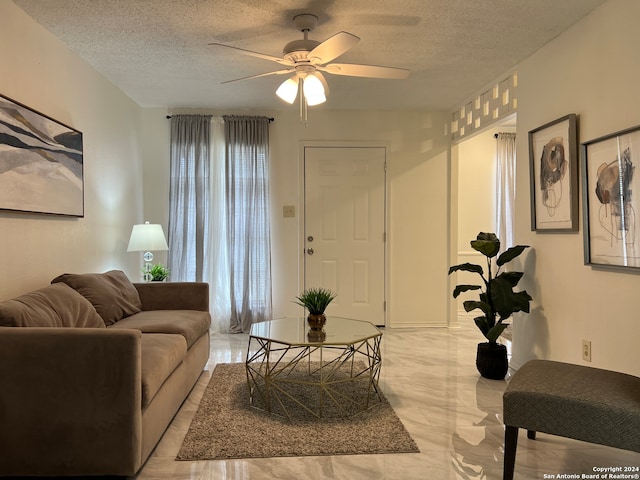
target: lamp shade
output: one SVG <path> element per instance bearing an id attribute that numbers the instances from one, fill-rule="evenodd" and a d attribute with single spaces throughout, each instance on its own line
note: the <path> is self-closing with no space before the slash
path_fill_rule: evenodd
<path id="1" fill-rule="evenodd" d="M 147 222 L 144 224 L 138 224 L 133 226 L 127 251 L 164 251 L 169 250 L 161 224 L 151 224 Z"/>

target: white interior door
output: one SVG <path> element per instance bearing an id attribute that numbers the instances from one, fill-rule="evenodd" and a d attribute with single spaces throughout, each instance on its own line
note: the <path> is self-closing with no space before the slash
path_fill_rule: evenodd
<path id="1" fill-rule="evenodd" d="M 305 288 L 314 287 L 329 288 L 337 293 L 337 297 L 327 309 L 329 315 L 369 321 L 376 325 L 385 325 L 385 177 L 386 149 L 382 147 L 304 147 L 305 194 L 304 255 Z"/>

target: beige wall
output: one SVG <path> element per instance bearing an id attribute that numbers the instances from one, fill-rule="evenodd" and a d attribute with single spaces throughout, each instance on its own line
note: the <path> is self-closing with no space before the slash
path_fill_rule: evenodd
<path id="1" fill-rule="evenodd" d="M 83 132 L 84 160 L 85 216 L 81 218 L 0 212 L 0 246 L 3 274 L 0 278 L 0 298 L 4 299 L 48 284 L 53 277 L 65 272 L 97 272 L 113 268 L 124 269 L 131 278 L 137 279 L 139 260 L 136 254 L 127 254 L 126 249 L 132 224 L 142 220 L 142 173 L 138 132 L 139 108 L 116 88 L 64 47 L 61 43 L 29 18 L 11 2 L 4 0 L 0 3 L 0 93 Z"/>
<path id="2" fill-rule="evenodd" d="M 583 142 L 640 124 L 640 93 L 637 80 L 640 75 L 640 57 L 637 50 L 640 40 L 637 21 L 640 16 L 640 3 L 635 0 L 613 0 L 608 2 L 518 66 L 519 82 L 518 102 L 517 153 L 518 160 L 516 241 L 533 246 L 525 261 L 527 274 L 526 288 L 534 298 L 533 311 L 529 317 L 515 322 L 513 363 L 516 367 L 532 357 L 546 357 L 582 365 L 581 346 L 583 338 L 592 341 L 592 365 L 640 375 L 640 324 L 635 297 L 640 289 L 640 274 L 605 271 L 583 265 L 583 227 L 581 219 L 579 232 L 566 234 L 543 234 L 530 231 L 527 131 L 570 113 L 579 115 L 579 141 Z M 640 160 L 640 152 L 635 152 L 634 163 Z"/>
<path id="3" fill-rule="evenodd" d="M 388 233 L 389 249 L 388 326 L 447 325 L 447 242 L 448 156 L 449 142 L 444 128 L 449 116 L 441 112 L 369 112 L 310 109 L 307 127 L 300 121 L 296 107 L 281 111 L 207 112 L 218 115 L 231 113 L 269 116 L 276 118 L 270 127 L 270 156 L 272 228 L 272 262 L 274 315 L 279 316 L 299 314 L 299 309 L 291 302 L 299 292 L 301 280 L 300 212 L 302 208 L 301 161 L 301 147 L 304 142 L 374 142 L 388 145 L 387 187 L 389 196 Z M 155 155 L 145 155 L 145 193 L 154 188 L 153 200 L 145 198 L 146 217 L 162 220 L 168 216 L 168 190 L 162 189 L 163 182 L 168 182 L 168 140 L 169 128 L 165 109 L 149 109 L 144 111 L 146 138 L 154 143 Z M 295 205 L 297 214 L 295 218 L 282 218 L 283 205 Z M 171 113 L 206 113 L 202 110 L 175 110 Z"/>

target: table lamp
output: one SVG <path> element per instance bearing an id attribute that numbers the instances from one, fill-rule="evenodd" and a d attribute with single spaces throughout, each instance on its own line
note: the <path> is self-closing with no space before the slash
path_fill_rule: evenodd
<path id="1" fill-rule="evenodd" d="M 168 251 L 168 246 L 161 224 L 150 224 L 148 221 L 143 224 L 137 224 L 133 226 L 127 251 L 129 252 L 136 251 L 141 251 L 145 252 L 143 258 L 145 262 L 143 272 L 145 281 L 151 281 L 151 276 L 150 271 L 152 266 L 153 256 L 152 251 Z"/>

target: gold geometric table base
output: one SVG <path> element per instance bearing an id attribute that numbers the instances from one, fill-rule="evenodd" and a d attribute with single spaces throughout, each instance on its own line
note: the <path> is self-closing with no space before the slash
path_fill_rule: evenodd
<path id="1" fill-rule="evenodd" d="M 310 414 L 318 418 L 326 418 L 352 416 L 373 407 L 375 400 L 381 401 L 378 383 L 381 365 L 380 335 L 351 344 L 339 345 L 332 344 L 292 345 L 250 336 L 246 364 L 247 379 L 251 406 L 292 419 Z"/>

